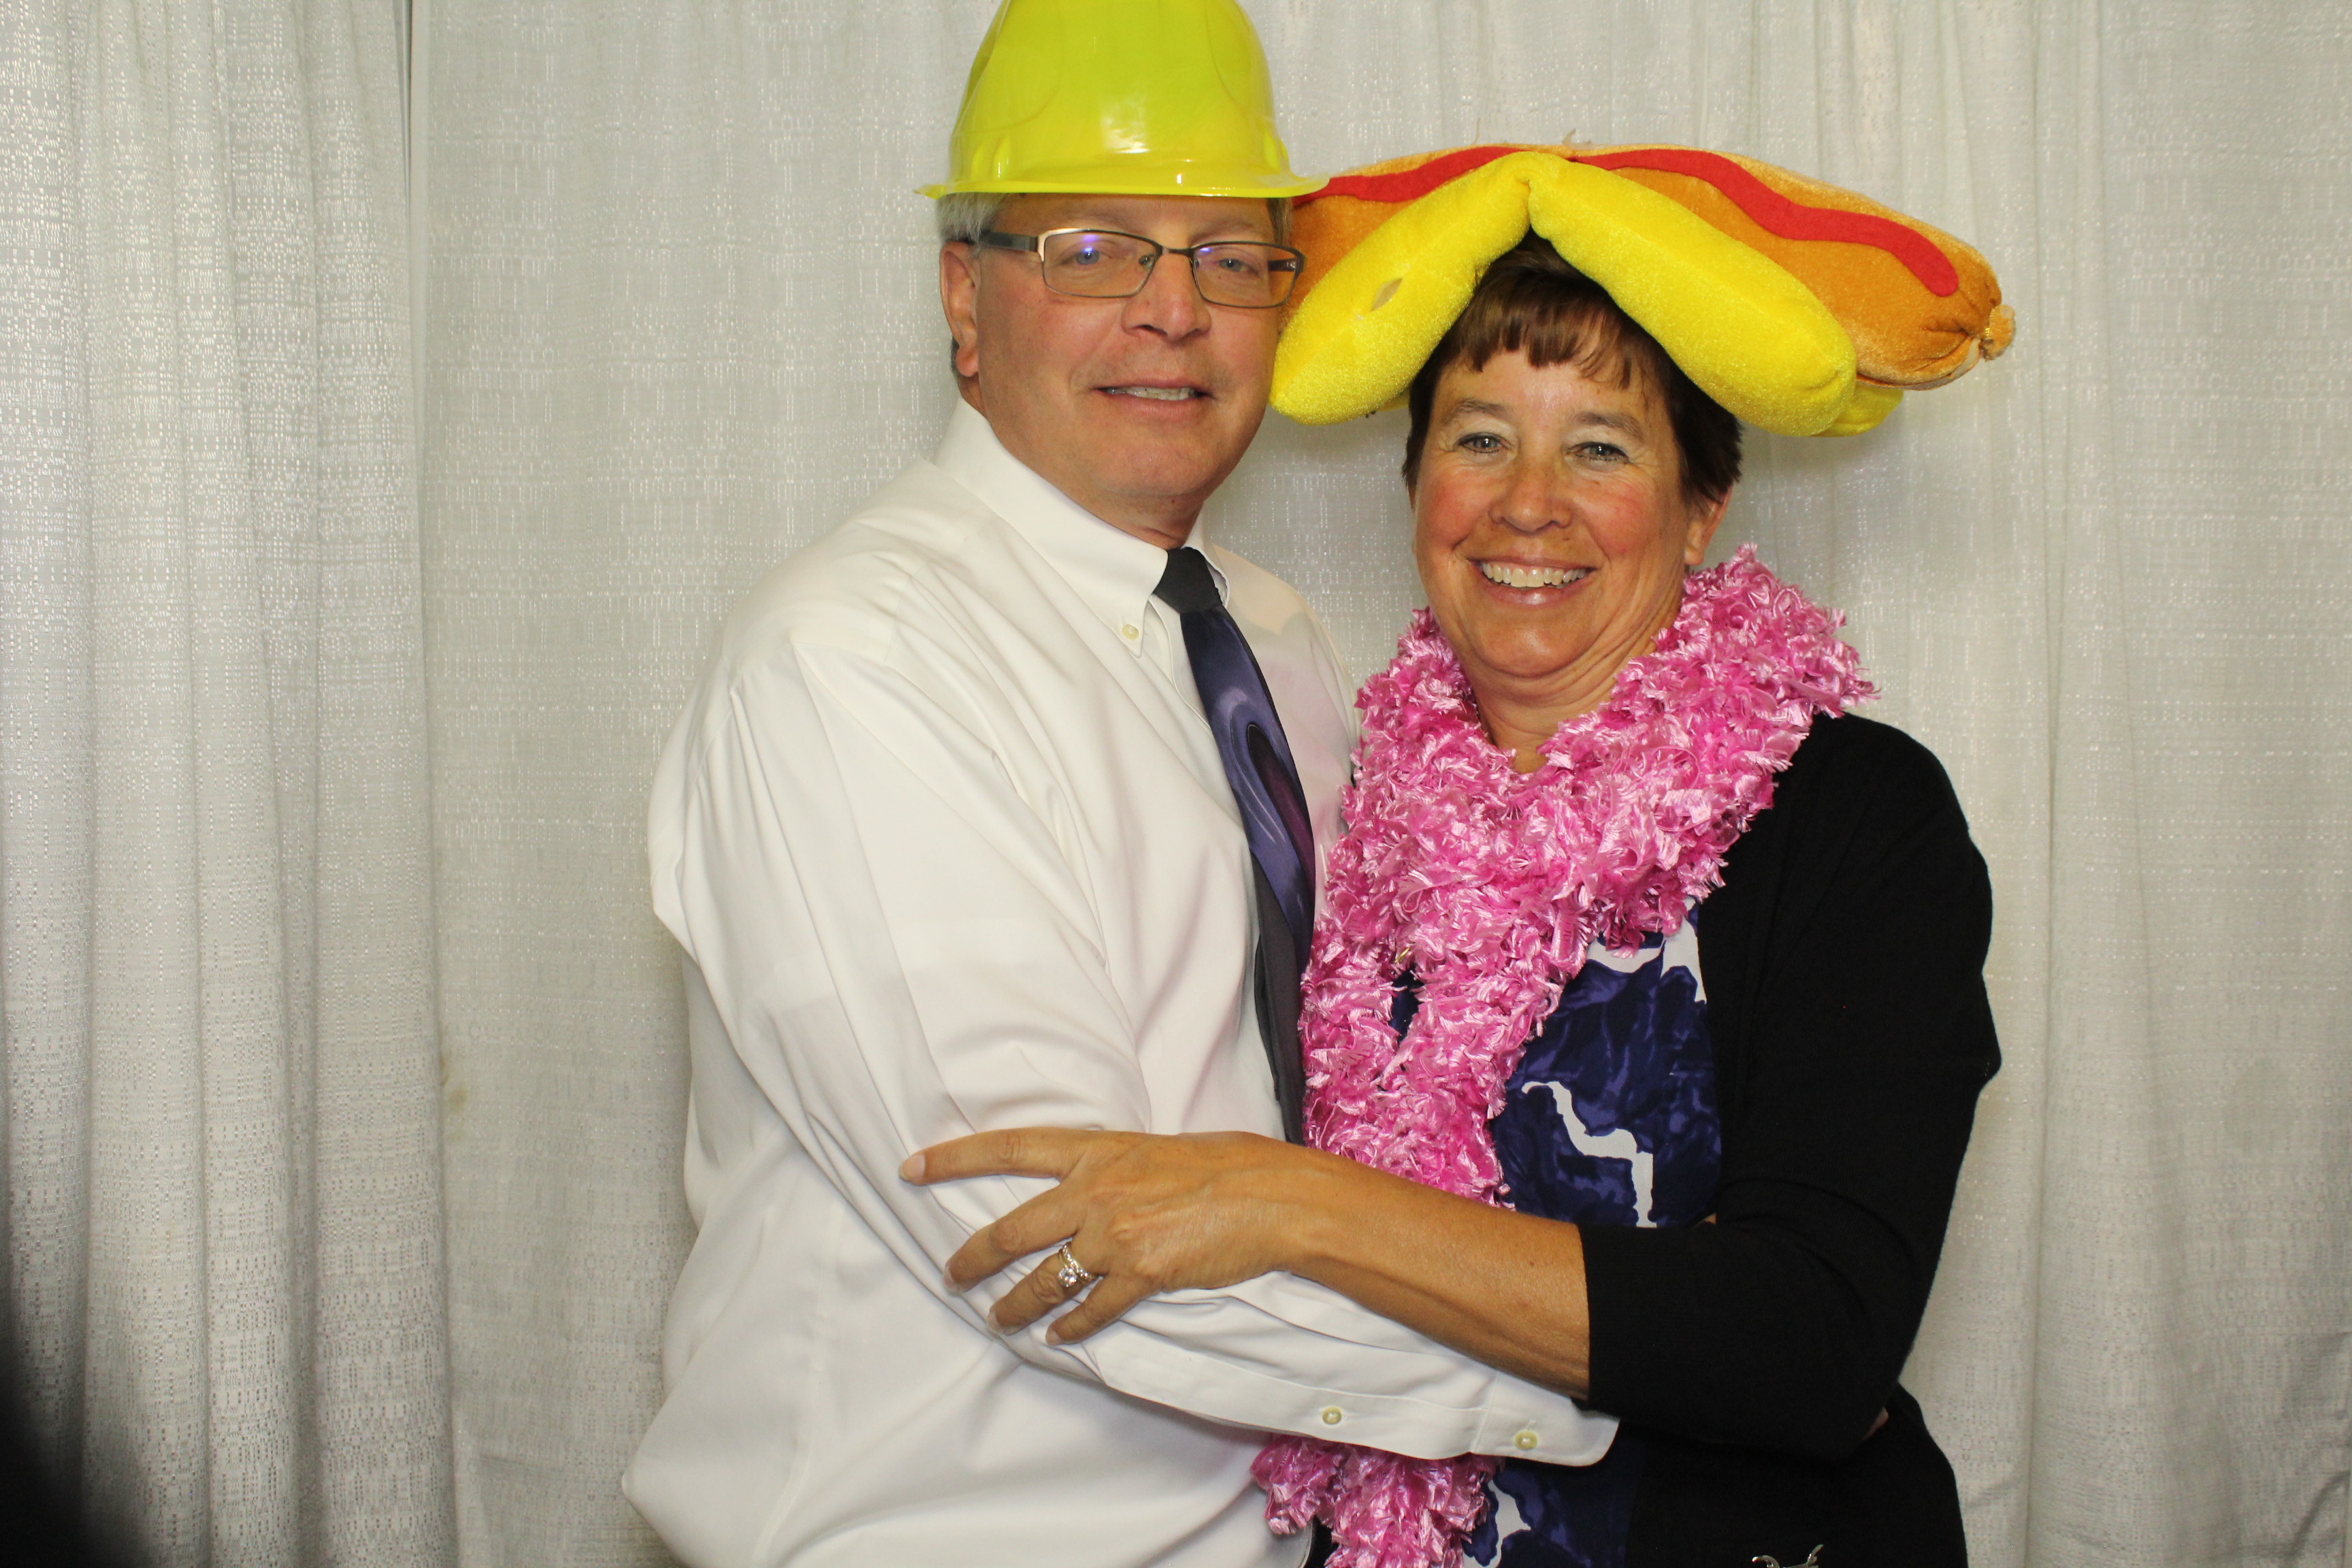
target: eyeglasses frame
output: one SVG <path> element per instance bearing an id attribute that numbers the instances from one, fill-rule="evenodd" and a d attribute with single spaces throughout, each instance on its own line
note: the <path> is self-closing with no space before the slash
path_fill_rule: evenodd
<path id="1" fill-rule="evenodd" d="M 1278 309 L 1288 302 L 1307 258 L 1301 250 L 1276 242 L 1236 239 L 1216 240 L 1188 247 L 1168 247 L 1146 237 L 1094 226 L 1076 226 L 1050 229 L 1032 237 L 994 230 L 982 231 L 976 243 L 982 247 L 1028 254 L 1039 260 L 1040 279 L 1049 290 L 1068 298 L 1101 300 L 1132 299 L 1149 286 L 1159 260 L 1171 254 L 1185 257 L 1196 291 L 1204 302 L 1220 308 L 1256 310 Z M 1134 289 L 1120 294 L 1080 294 L 1055 288 L 1045 277 L 1045 245 L 1050 238 L 1067 234 L 1090 234 L 1126 238 L 1152 247 L 1152 254 L 1145 263 L 1142 277 Z M 1243 305 L 1212 299 L 1202 286 L 1198 252 L 1231 245 L 1250 245 L 1282 253 L 1269 270 L 1288 274 L 1290 284 L 1281 299 L 1264 305 Z"/>

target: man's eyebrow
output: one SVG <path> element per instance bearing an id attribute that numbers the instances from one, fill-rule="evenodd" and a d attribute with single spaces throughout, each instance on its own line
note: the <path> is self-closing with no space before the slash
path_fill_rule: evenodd
<path id="1" fill-rule="evenodd" d="M 1277 243 L 1271 232 L 1255 232 L 1246 218 L 1204 220 L 1187 230 L 1187 245 L 1227 243 Z M 1082 217 L 1046 225 L 1047 229 L 1075 229 L 1096 232 L 1104 231 L 1140 235 L 1138 227 L 1130 226 L 1130 220 L 1114 221 L 1090 221 Z"/>

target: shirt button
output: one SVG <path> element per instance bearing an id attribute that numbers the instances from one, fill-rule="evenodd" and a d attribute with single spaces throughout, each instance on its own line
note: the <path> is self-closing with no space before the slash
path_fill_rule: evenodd
<path id="1" fill-rule="evenodd" d="M 1120 635 L 1125 638 L 1131 641 L 1139 638 L 1140 635 L 1139 627 L 1132 624 L 1125 624 L 1120 628 Z"/>
<path id="2" fill-rule="evenodd" d="M 1320 1413 L 1320 1418 L 1326 1426 L 1336 1426 L 1343 1420 L 1343 1413 L 1339 1406 L 1327 1406 Z"/>
<path id="3" fill-rule="evenodd" d="M 1537 1447 L 1540 1440 L 1538 1433 L 1531 1429 L 1524 1429 L 1517 1433 L 1513 1440 L 1517 1447 L 1523 1451 L 1531 1451 Z"/>

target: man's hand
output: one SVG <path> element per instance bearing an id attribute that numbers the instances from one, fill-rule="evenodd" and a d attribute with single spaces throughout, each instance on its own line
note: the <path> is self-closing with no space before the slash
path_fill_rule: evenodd
<path id="1" fill-rule="evenodd" d="M 1169 1135 L 1027 1127 L 978 1133 L 932 1146 L 911 1156 L 900 1169 L 904 1179 L 920 1185 L 991 1174 L 1055 1178 L 1059 1185 L 1024 1203 L 973 1235 L 948 1262 L 950 1284 L 963 1290 L 1020 1259 L 1063 1243 L 1095 1280 L 1078 1304 L 1052 1325 L 1046 1336 L 1056 1344 L 1084 1340 L 1150 1295 L 1181 1289 L 1217 1289 L 1285 1268 L 1300 1187 L 1314 1185 L 1318 1165 L 1346 1163 L 1252 1133 Z M 1000 1331 L 1016 1331 L 1078 1297 L 1058 1280 L 1059 1258 L 1047 1258 L 998 1300 L 990 1316 Z"/>

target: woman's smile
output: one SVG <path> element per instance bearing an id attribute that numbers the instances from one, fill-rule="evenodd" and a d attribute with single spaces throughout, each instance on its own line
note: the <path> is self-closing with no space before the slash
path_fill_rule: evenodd
<path id="1" fill-rule="evenodd" d="M 1538 590 L 1567 586 L 1582 581 L 1591 574 L 1591 568 L 1526 565 L 1496 561 L 1478 563 L 1480 573 L 1491 583 L 1507 589 Z"/>

